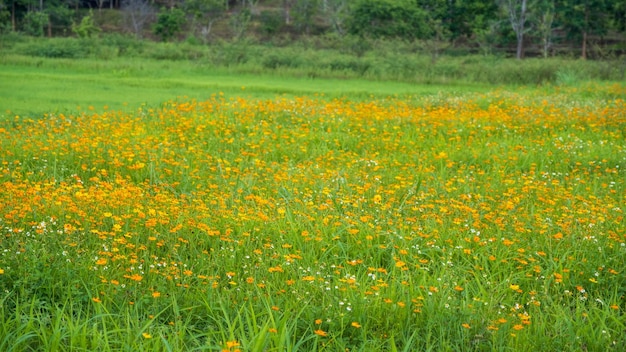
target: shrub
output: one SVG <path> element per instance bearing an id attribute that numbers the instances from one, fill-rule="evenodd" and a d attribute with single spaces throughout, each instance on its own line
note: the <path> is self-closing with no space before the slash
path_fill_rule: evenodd
<path id="1" fill-rule="evenodd" d="M 168 10 L 163 10 L 158 14 L 157 21 L 154 26 L 153 30 L 154 34 L 160 37 L 164 41 L 168 41 L 181 31 L 183 24 L 185 20 L 185 15 L 183 11 L 176 8 L 172 8 Z"/>
<path id="2" fill-rule="evenodd" d="M 280 12 L 274 11 L 270 11 L 266 10 L 262 11 L 259 18 L 261 26 L 261 30 L 264 34 L 268 35 L 272 35 L 278 33 L 281 29 L 284 23 L 282 18 Z"/>
<path id="3" fill-rule="evenodd" d="M 84 58 L 90 55 L 90 51 L 89 42 L 77 40 L 72 38 L 58 39 L 48 39 L 44 41 L 34 41 L 28 42 L 17 48 L 18 53 L 32 56 L 52 58 Z"/>
<path id="4" fill-rule="evenodd" d="M 100 28 L 96 26 L 93 17 L 93 12 L 90 10 L 89 14 L 81 19 L 80 24 L 72 24 L 72 30 L 78 37 L 83 38 L 90 38 L 99 32 L 100 32 Z"/>

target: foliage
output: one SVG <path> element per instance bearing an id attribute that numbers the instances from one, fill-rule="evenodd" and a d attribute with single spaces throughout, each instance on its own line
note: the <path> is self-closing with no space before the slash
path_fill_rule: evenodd
<path id="1" fill-rule="evenodd" d="M 284 22 L 282 18 L 282 14 L 280 12 L 274 11 L 265 10 L 260 13 L 260 18 L 259 18 L 261 26 L 261 30 L 264 34 L 269 35 L 273 35 L 279 32 L 282 27 Z"/>
<path id="2" fill-rule="evenodd" d="M 83 17 L 78 25 L 74 24 L 72 25 L 72 29 L 76 35 L 80 38 L 90 38 L 96 34 L 100 32 L 100 28 L 95 24 L 93 17 L 93 13 L 91 10 L 88 15 Z"/>
<path id="3" fill-rule="evenodd" d="M 61 39 L 61 40 L 54 38 L 57 40 L 47 40 L 44 42 L 39 41 L 25 42 L 15 47 L 16 51 L 26 55 L 49 58 L 72 58 L 70 59 L 84 58 L 89 56 L 91 51 L 94 47 L 89 42 L 78 40 L 74 38 Z"/>
<path id="4" fill-rule="evenodd" d="M 427 32 L 425 21 L 426 17 L 424 13 L 415 3 L 410 1 L 372 0 L 362 0 L 355 5 L 351 19 L 349 23 L 349 32 L 356 35 L 365 36 L 376 38 L 398 38 L 411 40 L 424 37 Z"/>
<path id="5" fill-rule="evenodd" d="M 153 18 L 155 11 L 154 9 L 147 0 L 122 0 L 121 9 L 127 26 L 130 27 L 136 38 L 141 38 L 145 27 Z"/>
<path id="6" fill-rule="evenodd" d="M 40 11 L 31 11 L 26 14 L 24 18 L 24 24 L 23 26 L 25 33 L 35 36 L 44 36 L 44 26 L 46 26 L 49 20 L 49 16 L 46 12 Z"/>
<path id="7" fill-rule="evenodd" d="M 320 5 L 318 0 L 295 0 L 293 7 L 292 7 L 294 12 L 293 19 L 293 23 L 296 28 L 301 32 L 307 35 L 311 34 L 311 29 L 314 24 L 314 19 L 318 12 Z"/>
<path id="8" fill-rule="evenodd" d="M 206 43 L 208 37 L 211 31 L 213 23 L 221 17 L 226 10 L 226 3 L 222 0 L 189 0 L 184 2 L 184 11 L 192 17 L 194 25 Z"/>
<path id="9" fill-rule="evenodd" d="M 153 27 L 153 31 L 155 35 L 159 36 L 161 40 L 166 42 L 170 40 L 182 30 L 182 27 L 185 22 L 185 14 L 181 9 L 175 8 L 164 9 L 158 13 L 156 22 Z"/>
<path id="10" fill-rule="evenodd" d="M 487 1 L 476 0 L 460 1 L 434 0 L 289 0 L 274 1 L 172 0 L 166 6 L 182 10 L 185 15 L 161 12 L 160 22 L 154 26 L 156 6 L 166 5 L 163 1 L 133 0 L 121 0 L 119 8 L 107 9 L 103 0 L 94 0 L 99 8 L 96 22 L 108 32 L 133 32 L 138 39 L 146 35 L 146 28 L 159 28 L 156 37 L 163 41 L 180 40 L 192 38 L 203 44 L 223 40 L 240 40 L 245 37 L 266 40 L 269 36 L 274 43 L 307 40 L 308 35 L 322 38 L 332 33 L 341 36 L 348 34 L 371 38 L 388 40 L 393 38 L 419 42 L 423 49 L 430 54 L 432 62 L 436 62 L 441 55 L 480 51 L 486 55 L 505 53 L 510 55 L 534 57 L 554 55 L 570 55 L 574 52 L 597 59 L 614 58 L 620 55 L 624 46 L 626 26 L 626 6 L 623 1 L 609 0 L 580 1 L 576 0 L 509 0 Z M 37 1 L 15 0 L 13 8 L 4 0 L 0 4 L 0 31 L 16 30 L 35 36 L 65 36 L 72 33 L 72 19 L 80 18 L 88 3 L 74 0 L 55 0 Z M 124 23 L 120 24 L 119 17 L 124 17 Z M 522 11 L 524 2 L 526 10 Z"/>

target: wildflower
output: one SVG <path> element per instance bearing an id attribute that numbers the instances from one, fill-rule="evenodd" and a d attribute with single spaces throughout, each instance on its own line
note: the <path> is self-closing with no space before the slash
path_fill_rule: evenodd
<path id="1" fill-rule="evenodd" d="M 161 293 L 157 291 L 155 291 L 152 293 L 152 297 L 155 298 L 157 298 L 161 296 Z"/>
<path id="2" fill-rule="evenodd" d="M 226 347 L 229 349 L 240 346 L 240 343 L 238 341 L 234 340 L 232 341 L 227 341 L 226 343 Z"/>
<path id="3" fill-rule="evenodd" d="M 463 323 L 462 326 L 463 327 L 467 329 L 469 329 L 472 327 L 467 323 Z"/>
<path id="4" fill-rule="evenodd" d="M 315 330 L 314 332 L 316 335 L 324 337 L 327 336 L 327 332 L 324 331 L 320 329 Z"/>
<path id="5" fill-rule="evenodd" d="M 97 297 L 93 297 L 92 300 L 93 302 L 97 303 L 101 303 L 101 299 Z"/>
<path id="6" fill-rule="evenodd" d="M 5 270 L 0 268 L 0 276 L 2 273 L 3 275 L 5 271 L 3 271 Z"/>
<path id="7" fill-rule="evenodd" d="M 316 325 L 318 325 L 322 323 L 322 319 L 316 319 L 315 322 Z"/>
<path id="8" fill-rule="evenodd" d="M 523 329 L 524 328 L 522 324 L 517 324 L 513 326 L 513 329 L 518 331 Z"/>
<path id="9" fill-rule="evenodd" d="M 360 324 L 357 322 L 353 322 L 352 321 L 351 326 L 357 328 L 361 328 L 361 324 Z"/>
<path id="10" fill-rule="evenodd" d="M 129 279 L 135 281 L 139 282 L 142 281 L 143 277 L 141 275 L 137 274 L 132 274 L 134 275 L 125 275 L 124 277 Z"/>
<path id="11" fill-rule="evenodd" d="M 152 335 L 148 333 L 144 332 L 143 334 L 142 332 L 142 336 L 146 339 L 151 339 L 152 337 Z"/>

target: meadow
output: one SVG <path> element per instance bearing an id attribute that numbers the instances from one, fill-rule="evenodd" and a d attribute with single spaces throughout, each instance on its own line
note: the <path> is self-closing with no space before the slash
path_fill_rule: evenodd
<path id="1" fill-rule="evenodd" d="M 100 100 L 79 102 L 48 99 L 49 111 L 34 114 L 16 90 L 7 90 L 19 109 L 3 106 L 0 130 L 0 345 L 1 351 L 199 351 L 437 351 L 622 350 L 626 344 L 626 234 L 624 225 L 626 149 L 626 87 L 621 83 L 593 83 L 562 86 L 445 89 L 369 81 L 372 88 L 346 93 L 340 81 L 276 79 L 271 88 L 245 75 L 201 85 L 203 96 L 166 100 L 165 96 L 199 89 L 188 80 L 157 96 L 159 103 L 139 104 L 128 90 L 122 94 L 136 102 L 103 107 Z M 76 82 L 102 82 L 102 75 L 86 79 L 78 61 L 70 72 L 61 61 L 45 61 L 39 66 L 21 57 L 19 67 L 32 71 L 56 64 L 57 75 L 76 75 Z"/>

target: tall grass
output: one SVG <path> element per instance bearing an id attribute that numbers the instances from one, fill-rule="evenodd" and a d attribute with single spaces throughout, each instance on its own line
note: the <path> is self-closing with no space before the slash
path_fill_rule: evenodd
<path id="1" fill-rule="evenodd" d="M 550 83 L 558 83 L 559 75 L 565 72 L 576 72 L 578 80 L 624 80 L 624 64 L 621 60 L 605 61 L 585 61 L 562 58 L 516 60 L 493 56 L 466 55 L 462 56 L 445 55 L 433 63 L 430 54 L 424 51 L 416 44 L 399 41 L 377 41 L 369 43 L 365 40 L 348 37 L 344 38 L 332 37 L 294 43 L 284 46 L 279 43 L 257 43 L 247 39 L 233 42 L 216 42 L 206 46 L 187 42 L 179 43 L 157 43 L 137 40 L 119 35 L 109 35 L 99 39 L 56 38 L 50 39 L 21 37 L 9 34 L 2 40 L 4 52 L 38 57 L 57 58 L 85 58 L 111 60 L 120 57 L 179 61 L 189 60 L 213 67 L 227 67 L 239 72 L 274 74 L 279 73 L 302 77 L 345 78 L 366 78 L 372 80 L 390 80 L 414 83 L 444 83 L 463 82 L 484 83 L 500 85 L 534 85 Z"/>

